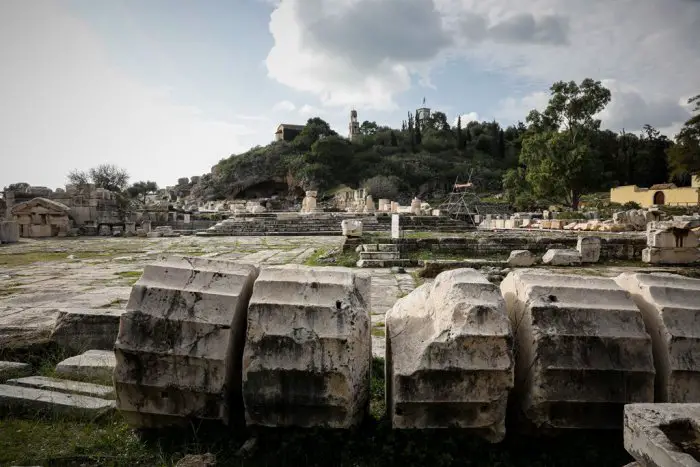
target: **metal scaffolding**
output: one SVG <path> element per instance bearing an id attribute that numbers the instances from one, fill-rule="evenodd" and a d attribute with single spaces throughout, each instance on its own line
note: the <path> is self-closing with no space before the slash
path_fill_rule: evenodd
<path id="1" fill-rule="evenodd" d="M 473 225 L 477 225 L 475 216 L 480 215 L 479 208 L 482 204 L 477 192 L 477 188 L 472 180 L 473 170 L 472 169 L 466 182 L 461 184 L 457 176 L 452 191 L 444 202 L 439 207 L 440 211 L 447 213 L 450 217 L 461 220 L 465 220 Z"/>

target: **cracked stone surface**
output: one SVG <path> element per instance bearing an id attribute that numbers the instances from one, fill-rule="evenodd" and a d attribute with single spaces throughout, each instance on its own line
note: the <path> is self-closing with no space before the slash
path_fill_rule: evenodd
<path id="1" fill-rule="evenodd" d="M 310 236 L 306 237 L 188 237 L 166 238 L 121 238 L 87 237 L 75 239 L 22 239 L 18 244 L 2 245 L 0 253 L 0 347 L 14 348 L 45 344 L 51 341 L 57 319 L 63 311 L 74 309 L 92 310 L 106 310 L 106 315 L 121 314 L 128 300 L 132 285 L 139 277 L 146 265 L 170 255 L 197 256 L 214 259 L 237 260 L 267 264 L 302 264 L 318 249 L 330 250 L 341 246 L 343 237 Z M 365 269 L 372 277 L 372 334 L 373 355 L 384 358 L 384 315 L 397 299 L 410 293 L 415 286 L 410 268 L 405 274 L 394 274 L 388 269 Z M 59 331 L 65 335 L 67 344 L 80 343 L 80 336 L 66 330 Z M 105 325 L 105 333 L 112 331 Z"/>

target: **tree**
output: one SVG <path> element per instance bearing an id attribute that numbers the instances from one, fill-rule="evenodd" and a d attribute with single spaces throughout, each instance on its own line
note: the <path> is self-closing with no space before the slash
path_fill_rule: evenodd
<path id="1" fill-rule="evenodd" d="M 421 127 L 424 123 L 419 118 L 417 113 L 415 117 L 414 128 L 414 133 L 415 143 L 416 145 L 420 145 L 422 141 Z"/>
<path id="2" fill-rule="evenodd" d="M 398 143 L 396 135 L 393 130 L 390 133 L 390 145 L 393 147 L 397 147 L 398 145 Z"/>
<path id="3" fill-rule="evenodd" d="M 458 116 L 456 131 L 456 147 L 459 151 L 463 149 L 463 144 L 464 144 L 462 131 L 461 124 L 461 116 Z"/>
<path id="4" fill-rule="evenodd" d="M 145 204 L 147 195 L 157 192 L 158 188 L 157 183 L 152 181 L 140 181 L 135 183 L 126 190 L 128 195 L 132 198 L 139 199 Z"/>
<path id="5" fill-rule="evenodd" d="M 30 187 L 30 184 L 25 182 L 16 182 L 18 183 L 13 183 L 8 186 L 4 188 L 4 191 L 8 191 L 21 192 L 25 190 Z"/>
<path id="6" fill-rule="evenodd" d="M 696 115 L 692 116 L 683 126 L 675 138 L 675 145 L 669 148 L 667 152 L 672 175 L 677 176 L 682 176 L 683 174 L 700 175 L 700 94 L 688 99 L 688 104 L 695 104 L 693 111 Z"/>
<path id="7" fill-rule="evenodd" d="M 370 136 L 376 134 L 378 127 L 377 123 L 375 122 L 364 121 L 360 126 L 360 133 L 365 136 Z"/>
<path id="8" fill-rule="evenodd" d="M 90 178 L 88 172 L 78 170 L 74 168 L 67 176 L 69 184 L 75 185 L 79 189 L 86 187 L 89 183 Z"/>
<path id="9" fill-rule="evenodd" d="M 447 117 L 445 113 L 438 111 L 434 111 L 430 116 L 427 122 L 425 122 L 426 126 L 437 131 L 450 131 L 450 126 L 447 120 Z"/>
<path id="10" fill-rule="evenodd" d="M 129 176 L 125 170 L 111 164 L 102 164 L 90 169 L 89 173 L 90 179 L 97 188 L 101 188 L 116 192 L 121 192 L 127 187 Z"/>
<path id="11" fill-rule="evenodd" d="M 333 130 L 327 122 L 320 118 L 315 117 L 310 119 L 309 119 L 299 135 L 294 138 L 293 143 L 294 147 L 302 149 L 310 149 L 313 144 L 322 137 L 337 136 L 337 133 Z"/>
<path id="12" fill-rule="evenodd" d="M 556 201 L 565 201 L 576 211 L 581 195 L 595 186 L 600 174 L 597 170 L 596 155 L 591 149 L 589 141 L 593 133 L 599 130 L 600 120 L 594 118 L 611 100 L 611 92 L 598 81 L 584 79 L 579 86 L 574 82 L 556 82 L 550 87 L 551 97 L 543 114 L 533 109 L 526 119 L 530 127 L 522 142 L 522 149 L 519 162 L 526 167 L 526 179 L 536 196 Z"/>
<path id="13" fill-rule="evenodd" d="M 396 177 L 390 177 L 379 175 L 366 180 L 363 185 L 368 194 L 372 195 L 376 199 L 396 199 L 399 194 L 398 183 Z"/>

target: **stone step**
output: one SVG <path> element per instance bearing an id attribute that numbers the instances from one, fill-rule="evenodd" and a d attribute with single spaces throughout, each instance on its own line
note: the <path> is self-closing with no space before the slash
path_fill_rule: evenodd
<path id="1" fill-rule="evenodd" d="M 0 413 L 10 413 L 14 414 L 25 413 L 45 412 L 57 413 L 67 417 L 79 419 L 92 418 L 110 411 L 114 409 L 115 405 L 114 401 L 86 396 L 69 394 L 41 389 L 32 388 L 10 385 L 0 385 Z"/>
<path id="2" fill-rule="evenodd" d="M 357 267 L 364 268 L 389 268 L 397 266 L 404 267 L 409 267 L 413 264 L 412 260 L 408 259 L 390 259 L 386 260 L 372 259 L 362 259 L 357 262 Z"/>
<path id="3" fill-rule="evenodd" d="M 375 252 L 370 252 L 364 251 L 360 253 L 360 260 L 395 260 L 400 259 L 400 255 L 398 251 L 394 252 L 381 252 L 383 251 Z"/>
<path id="4" fill-rule="evenodd" d="M 114 387 L 82 382 L 39 376 L 31 376 L 22 378 L 8 380 L 6 383 L 8 385 L 47 390 L 63 393 L 94 397 L 106 399 L 115 399 Z"/>
<path id="5" fill-rule="evenodd" d="M 86 378 L 103 381 L 111 381 L 113 372 L 116 365 L 116 359 L 113 351 L 97 350 L 89 350 L 84 353 L 67 359 L 57 364 L 56 369 L 56 373 L 68 379 L 82 379 Z"/>

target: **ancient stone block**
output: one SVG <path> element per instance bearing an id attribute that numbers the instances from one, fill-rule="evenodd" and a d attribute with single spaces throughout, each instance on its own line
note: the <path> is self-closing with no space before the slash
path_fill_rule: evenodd
<path id="1" fill-rule="evenodd" d="M 20 237 L 19 224 L 15 221 L 8 221 L 0 220 L 0 243 L 14 243 L 18 242 Z"/>
<path id="2" fill-rule="evenodd" d="M 114 352 L 103 350 L 88 350 L 82 354 L 68 358 L 58 363 L 55 369 L 56 373 L 66 378 L 85 379 L 90 379 L 105 382 L 111 381 L 116 362 Z"/>
<path id="3" fill-rule="evenodd" d="M 186 422 L 189 418 L 218 419 L 228 422 L 229 415 L 241 419 L 240 400 L 240 366 L 244 337 L 247 302 L 258 270 L 251 265 L 200 258 L 172 258 L 146 266 L 140 280 L 133 286 L 126 313 L 122 315 L 119 334 L 115 346 L 117 364 L 114 374 L 114 382 L 117 395 L 117 406 L 131 425 L 140 427 L 161 426 Z"/>
<path id="4" fill-rule="evenodd" d="M 652 337 L 656 372 L 656 400 L 662 402 L 695 403 L 700 401 L 700 329 L 697 325 L 700 320 L 700 280 L 671 274 L 654 274 L 624 273 L 615 279 L 618 285 L 629 292 L 642 313 L 647 330 Z"/>
<path id="5" fill-rule="evenodd" d="M 542 263 L 554 266 L 566 266 L 581 264 L 581 255 L 577 250 L 555 249 L 548 249 L 542 259 Z"/>
<path id="6" fill-rule="evenodd" d="M 81 352 L 89 349 L 104 350 L 112 350 L 119 330 L 119 319 L 124 310 L 118 309 L 102 308 L 104 309 L 60 309 L 56 321 L 56 325 L 51 335 L 51 340 L 63 348 L 72 352 Z"/>
<path id="7" fill-rule="evenodd" d="M 595 263 L 599 261 L 601 249 L 601 241 L 600 237 L 587 237 L 579 236 L 577 242 L 577 246 L 576 248 L 580 255 L 582 263 Z"/>
<path id="8" fill-rule="evenodd" d="M 92 397 L 69 394 L 46 390 L 26 387 L 7 385 L 0 385 L 0 412 L 21 413 L 33 414 L 35 412 L 42 412 L 57 413 L 64 417 L 76 419 L 93 418 L 113 409 L 115 401 Z"/>
<path id="9" fill-rule="evenodd" d="M 646 263 L 655 264 L 690 264 L 700 262 L 700 249 L 696 248 L 662 248 L 646 247 L 642 252 L 642 261 Z"/>
<path id="10" fill-rule="evenodd" d="M 312 268 L 294 265 L 263 267 L 255 284 L 248 309 L 248 326 L 243 362 L 243 396 L 245 405 L 246 421 L 249 425 L 347 428 L 360 423 L 366 411 L 369 397 L 369 375 L 371 355 L 370 324 L 370 276 L 347 269 L 334 267 Z"/>
<path id="11" fill-rule="evenodd" d="M 629 454 L 637 460 L 641 467 L 696 467 L 700 465 L 698 458 L 698 440 L 700 436 L 700 404 L 631 404 L 626 406 L 624 410 L 624 445 Z"/>
<path id="12" fill-rule="evenodd" d="M 341 221 L 342 235 L 350 237 L 362 237 L 362 221 L 353 219 L 346 219 Z"/>
<path id="13" fill-rule="evenodd" d="M 39 376 L 30 376 L 21 378 L 8 380 L 6 384 L 11 385 L 41 389 L 70 394 L 74 394 L 107 399 L 115 399 L 113 386 L 107 386 L 90 383 Z"/>
<path id="14" fill-rule="evenodd" d="M 589 429 L 620 428 L 623 404 L 634 402 L 649 402 L 654 400 L 654 371 L 651 340 L 644 327 L 642 316 L 627 292 L 618 287 L 612 279 L 584 276 L 563 275 L 527 270 L 519 270 L 510 273 L 500 284 L 514 333 L 516 362 L 515 395 L 523 415 L 536 426 Z"/>
<path id="15" fill-rule="evenodd" d="M 0 361 L 0 383 L 4 382 L 9 379 L 14 378 L 25 376 L 31 374 L 31 366 L 25 363 L 4 361 Z"/>
<path id="16" fill-rule="evenodd" d="M 386 316 L 387 410 L 394 428 L 418 428 L 422 429 L 456 427 L 467 428 L 493 442 L 501 441 L 505 435 L 505 419 L 508 394 L 513 384 L 513 362 L 510 326 L 499 290 L 474 269 L 458 269 L 439 274 L 432 284 L 425 284 L 398 301 Z"/>
<path id="17" fill-rule="evenodd" d="M 530 267 L 535 263 L 536 259 L 534 255 L 530 251 L 526 250 L 512 250 L 507 261 L 509 267 Z"/>

